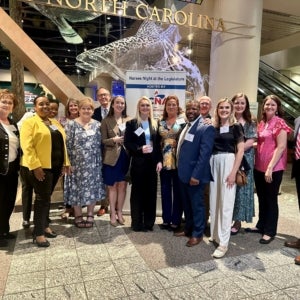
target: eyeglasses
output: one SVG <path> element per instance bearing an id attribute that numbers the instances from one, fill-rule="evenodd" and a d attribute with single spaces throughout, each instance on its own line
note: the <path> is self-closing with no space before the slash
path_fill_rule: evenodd
<path id="1" fill-rule="evenodd" d="M 97 97 L 102 97 L 109 96 L 109 94 L 108 93 L 104 93 L 102 94 L 98 94 Z"/>
<path id="2" fill-rule="evenodd" d="M 200 106 L 209 106 L 211 104 L 204 102 L 202 102 L 201 101 Z"/>
<path id="3" fill-rule="evenodd" d="M 11 101 L 1 100 L 3 101 L 0 101 L 1 104 L 6 105 L 13 105 L 13 102 Z"/>

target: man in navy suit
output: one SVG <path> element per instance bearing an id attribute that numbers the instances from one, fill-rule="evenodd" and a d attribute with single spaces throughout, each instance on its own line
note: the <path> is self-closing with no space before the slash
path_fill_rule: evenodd
<path id="1" fill-rule="evenodd" d="M 185 246 L 191 247 L 197 245 L 202 241 L 204 229 L 206 225 L 205 218 L 204 192 L 205 186 L 212 178 L 210 164 L 210 158 L 214 144 L 215 130 L 212 125 L 204 124 L 202 116 L 200 114 L 200 105 L 199 101 L 189 101 L 186 106 L 186 116 L 189 122 L 180 135 L 178 143 L 177 156 L 178 173 L 180 184 L 180 190 L 183 201 L 183 205 L 186 223 L 183 231 L 174 233 L 175 236 L 187 236 L 189 239 Z"/>

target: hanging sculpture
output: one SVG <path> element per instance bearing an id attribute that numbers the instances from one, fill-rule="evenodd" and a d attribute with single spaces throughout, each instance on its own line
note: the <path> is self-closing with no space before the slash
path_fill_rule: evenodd
<path id="1" fill-rule="evenodd" d="M 117 79 L 125 80 L 127 70 L 150 70 L 173 71 L 185 71 L 187 78 L 187 91 L 197 97 L 205 94 L 203 80 L 199 68 L 190 60 L 184 55 L 183 51 L 178 49 L 178 43 L 181 39 L 177 25 L 170 25 L 164 28 L 154 22 L 148 21 L 144 21 L 138 30 L 136 35 L 121 39 L 112 43 L 86 51 L 77 56 L 77 66 L 88 71 L 96 71 L 99 76 L 102 73 L 107 73 Z"/>

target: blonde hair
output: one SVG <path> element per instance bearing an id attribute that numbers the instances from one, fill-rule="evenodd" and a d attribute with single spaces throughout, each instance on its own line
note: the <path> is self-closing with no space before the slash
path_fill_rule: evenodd
<path id="1" fill-rule="evenodd" d="M 89 107 L 94 111 L 95 108 L 93 99 L 89 98 L 91 97 L 88 97 L 81 99 L 79 102 L 78 106 L 79 110 L 85 105 L 87 106 L 91 106 Z"/>
<path id="2" fill-rule="evenodd" d="M 234 124 L 238 122 L 237 121 L 234 114 L 233 103 L 232 101 L 227 98 L 221 98 L 218 102 L 216 108 L 215 107 L 214 118 L 214 127 L 220 127 L 221 124 L 220 119 L 218 113 L 218 109 L 220 105 L 221 104 L 225 102 L 229 103 L 231 108 L 231 112 L 229 118 L 229 126 L 230 126 Z"/>
<path id="3" fill-rule="evenodd" d="M 157 121 L 154 119 L 153 114 L 153 108 L 151 100 L 147 97 L 146 96 L 142 96 L 138 101 L 137 103 L 136 116 L 138 126 L 140 126 L 142 121 L 140 114 L 139 108 L 141 101 L 146 100 L 150 106 L 150 112 L 149 117 L 151 125 L 151 126 L 155 131 L 157 128 Z"/>
<path id="4" fill-rule="evenodd" d="M 6 97 L 10 98 L 13 102 L 13 108 L 15 108 L 18 104 L 18 102 L 14 93 L 13 94 L 10 90 L 6 89 L 0 89 L 0 99 L 2 99 Z"/>

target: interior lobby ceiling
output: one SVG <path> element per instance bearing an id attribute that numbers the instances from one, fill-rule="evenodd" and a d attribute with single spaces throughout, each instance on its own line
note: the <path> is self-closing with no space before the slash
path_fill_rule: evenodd
<path id="1" fill-rule="evenodd" d="M 32 39 L 53 61 L 66 75 L 85 75 L 86 71 L 76 68 L 76 56 L 86 50 L 105 45 L 136 32 L 142 22 L 127 18 L 111 17 L 103 15 L 92 20 L 84 22 L 72 23 L 72 27 L 77 31 L 82 38 L 84 42 L 76 45 L 66 43 L 60 34 L 56 26 L 39 12 L 25 3 L 22 3 L 23 29 Z M 281 50 L 278 47 L 288 36 L 294 44 L 290 45 L 282 44 L 283 49 L 300 46 L 300 13 L 295 11 L 296 16 L 287 11 L 281 12 L 272 10 L 270 6 L 264 7 L 261 36 L 261 48 L 270 53 Z M 193 49 L 188 58 L 198 65 L 200 69 L 209 70 L 211 36 L 211 32 L 207 30 L 195 29 L 193 39 L 189 42 L 187 34 L 181 34 L 182 39 L 179 43 L 180 48 L 186 47 Z M 1 44 L 0 51 L 0 69 L 10 69 L 10 56 L 8 51 Z M 9 0 L 0 0 L 1 6 L 6 12 L 9 12 Z M 146 2 L 150 5 L 154 5 L 155 0 L 150 0 Z"/>

